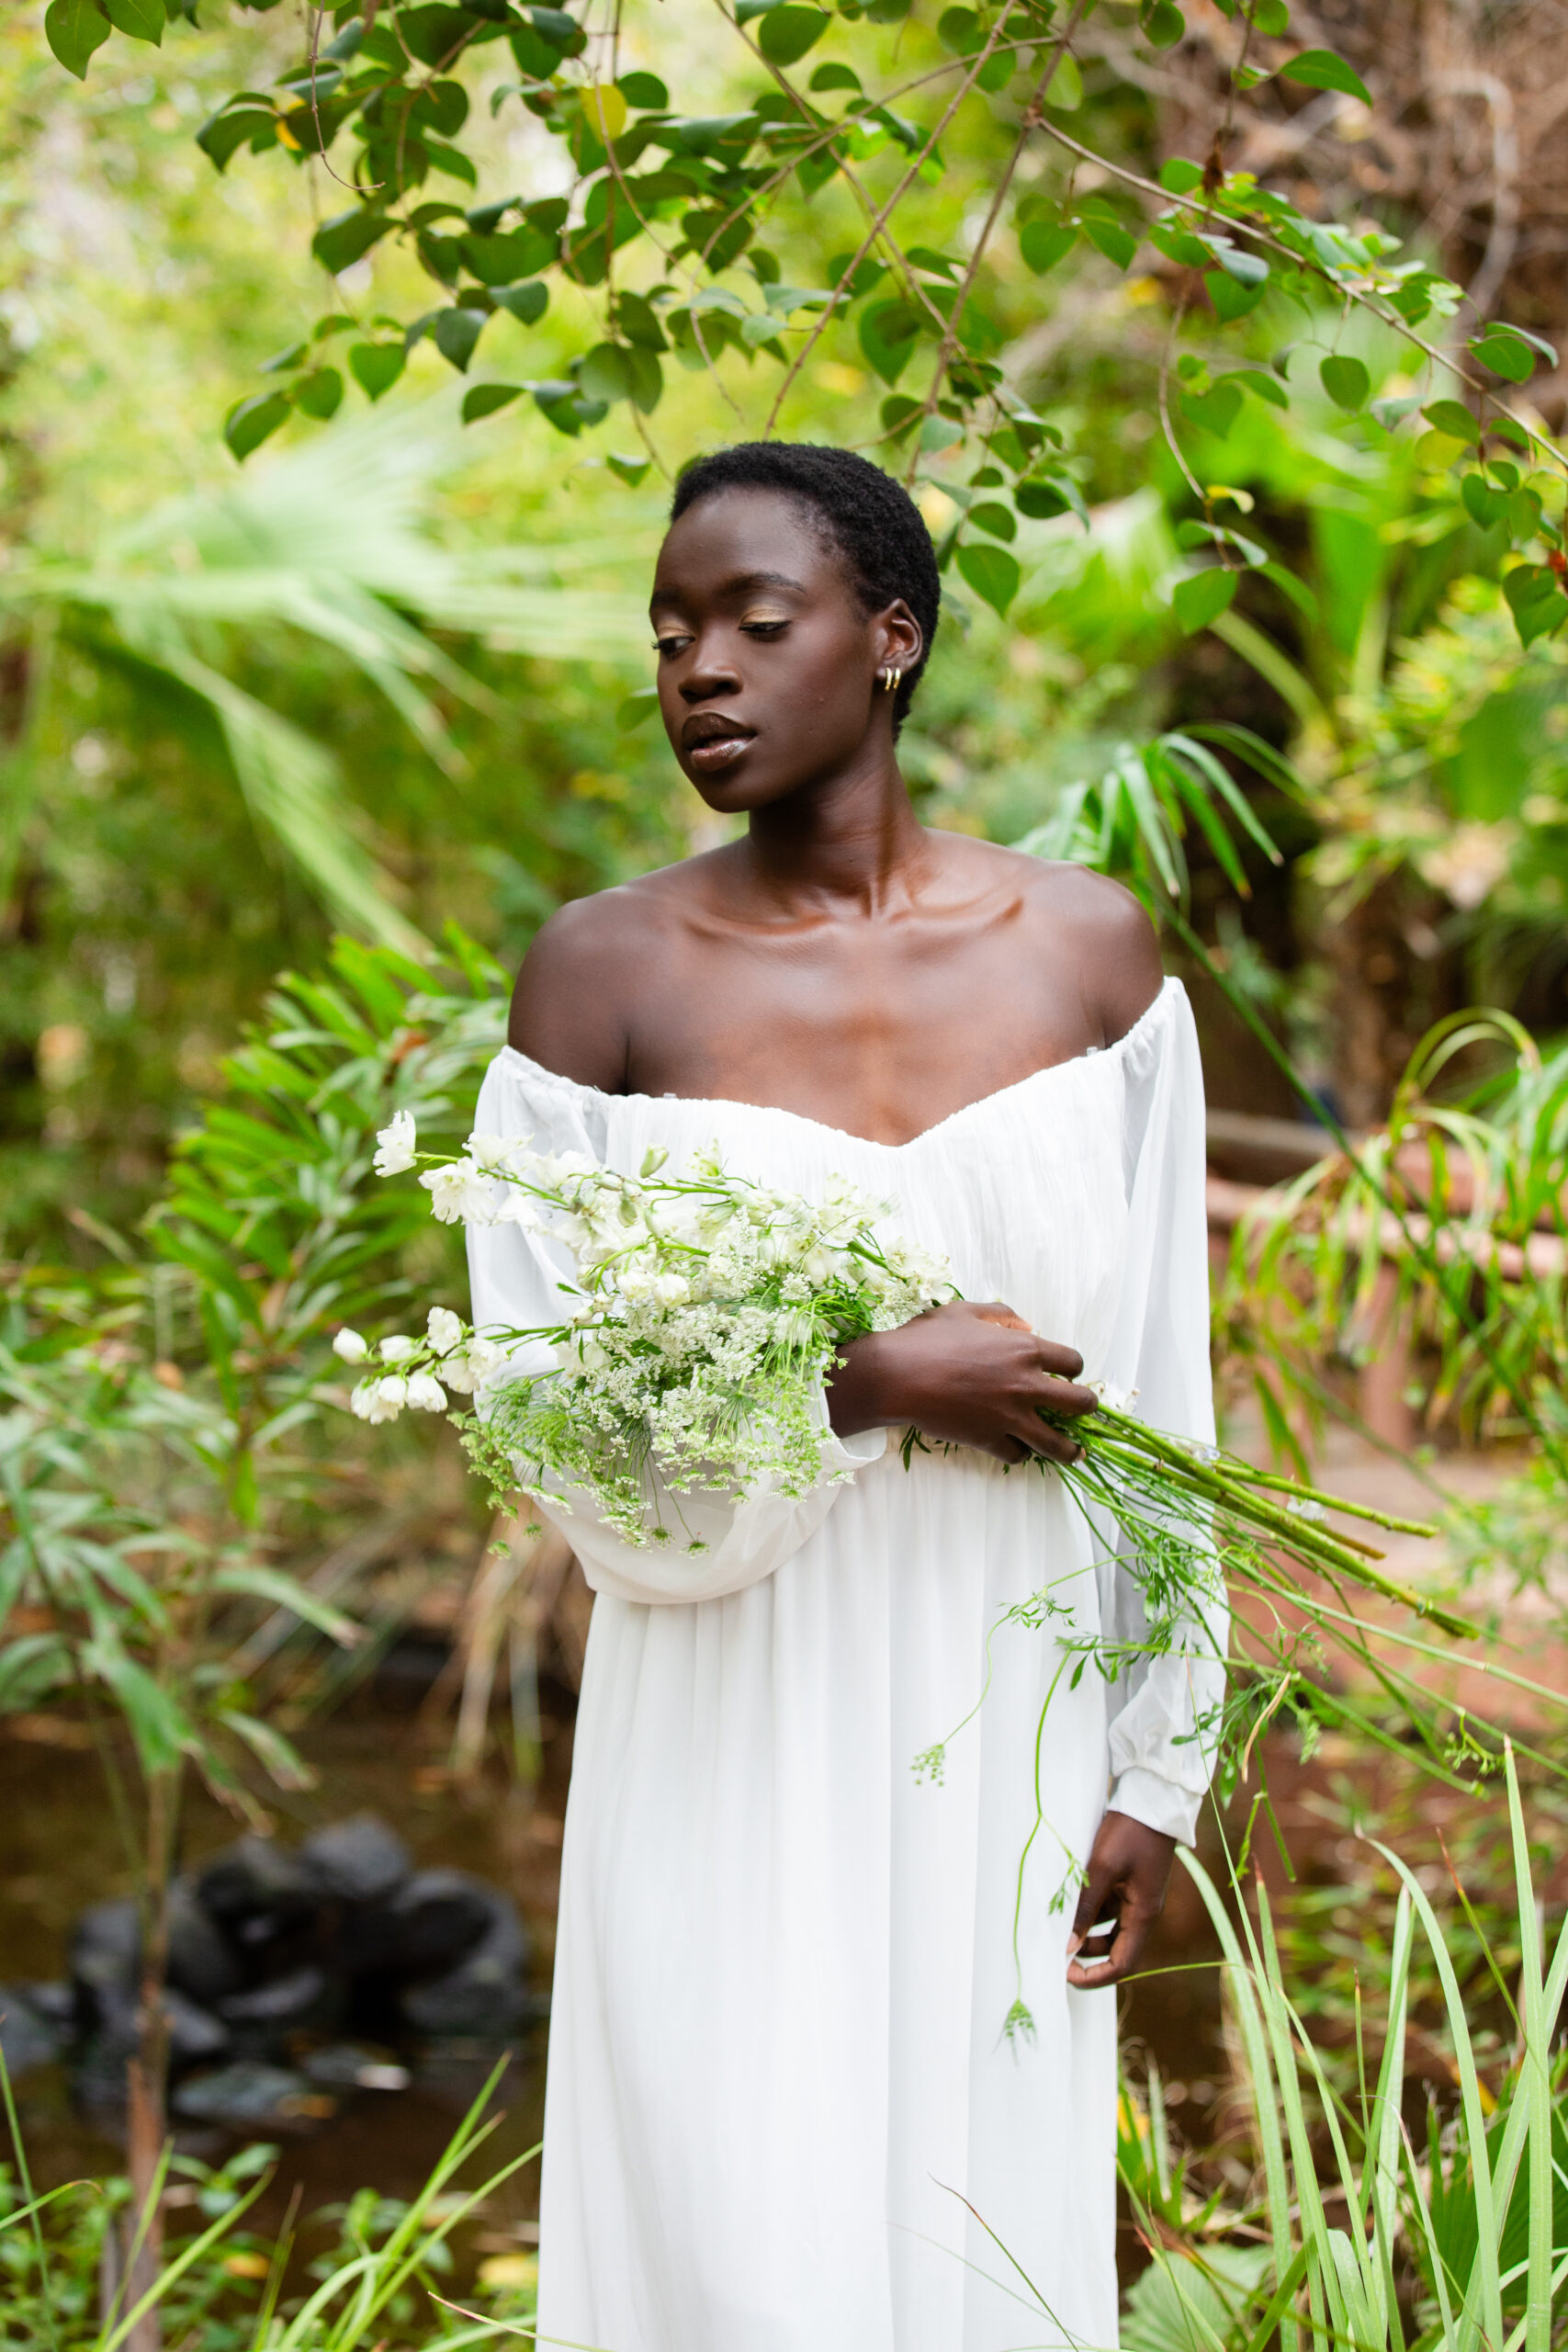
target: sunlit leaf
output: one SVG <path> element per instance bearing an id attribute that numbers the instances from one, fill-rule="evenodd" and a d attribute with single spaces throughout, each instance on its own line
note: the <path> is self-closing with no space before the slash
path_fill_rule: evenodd
<path id="1" fill-rule="evenodd" d="M 1174 616 L 1184 633 L 1192 634 L 1207 627 L 1226 611 L 1235 596 L 1238 574 L 1216 566 L 1186 577 L 1176 584 L 1172 597 Z"/>
<path id="2" fill-rule="evenodd" d="M 1278 69 L 1280 77 L 1314 88 L 1349 95 L 1370 107 L 1371 103 L 1371 94 L 1360 78 L 1348 63 L 1332 51 L 1323 49 L 1308 49 Z"/>
<path id="3" fill-rule="evenodd" d="M 291 389 L 291 397 L 296 409 L 317 421 L 326 421 L 335 413 L 342 401 L 344 388 L 342 376 L 337 368 L 329 367 L 312 369 L 299 379 Z"/>
<path id="4" fill-rule="evenodd" d="M 524 386 L 494 381 L 473 386 L 465 393 L 461 409 L 462 421 L 466 424 L 479 421 L 505 407 L 523 394 Z"/>
<path id="5" fill-rule="evenodd" d="M 351 346 L 347 356 L 349 368 L 371 401 L 378 400 L 400 378 L 407 365 L 402 345 L 393 343 L 378 344 L 360 343 Z"/>
<path id="6" fill-rule="evenodd" d="M 76 78 L 85 79 L 90 59 L 99 46 L 110 37 L 110 22 L 98 0 L 51 0 L 44 17 L 45 35 L 51 51 L 63 67 Z"/>
<path id="7" fill-rule="evenodd" d="M 168 15 L 164 0 L 103 0 L 104 8 L 112 25 L 130 37 L 160 47 Z"/>
<path id="8" fill-rule="evenodd" d="M 1358 413 L 1364 407 L 1371 389 L 1371 378 L 1365 364 L 1351 356 L 1336 354 L 1325 356 L 1321 363 L 1319 372 L 1324 390 L 1337 405 L 1348 413 Z"/>
<path id="9" fill-rule="evenodd" d="M 233 456 L 242 461 L 287 422 L 292 412 L 288 395 L 280 390 L 251 396 L 236 403 L 229 412 L 224 424 L 224 437 Z"/>
<path id="10" fill-rule="evenodd" d="M 870 304 L 861 315 L 858 333 L 861 348 L 870 365 L 889 387 L 895 384 L 912 356 L 924 322 L 923 313 L 906 299 L 897 298 Z"/>
<path id="11" fill-rule="evenodd" d="M 1022 573 L 1016 559 L 1000 547 L 978 542 L 961 546 L 956 552 L 956 563 L 963 579 L 978 596 L 1003 616 L 1018 590 Z"/>
<path id="12" fill-rule="evenodd" d="M 1028 266 L 1037 274 L 1043 275 L 1057 265 L 1070 252 L 1077 242 L 1077 231 L 1073 225 L 1032 219 L 1019 232 L 1019 249 Z"/>
<path id="13" fill-rule="evenodd" d="M 824 33 L 831 20 L 828 11 L 794 4 L 794 0 L 784 0 L 784 5 L 773 6 L 761 17 L 757 36 L 758 45 L 768 61 L 782 67 L 788 67 L 808 52 Z"/>

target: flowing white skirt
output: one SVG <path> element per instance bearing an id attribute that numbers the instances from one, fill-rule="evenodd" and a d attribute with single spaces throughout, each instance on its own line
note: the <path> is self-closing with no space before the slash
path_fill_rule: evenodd
<path id="1" fill-rule="evenodd" d="M 729 1597 L 678 1608 L 599 1596 L 592 1621 L 569 1808 L 547 2082 L 539 2340 L 625 2352 L 996 2352 L 1115 2345 L 1114 2188 L 1116 1995 L 1068 1990 L 1065 1939 L 1107 1784 L 1106 1687 L 1091 1664 L 1074 1688 L 1062 1632 L 1095 1629 L 1097 1604 L 1087 1532 L 1054 1479 L 965 1455 L 902 1463 L 892 1452 L 842 1494 L 821 1528 L 777 1573 Z M 980 1700 L 987 1634 L 1005 1610 L 1048 1583 L 1065 1616 L 993 1634 L 990 1688 L 932 1782 L 914 1764 Z M 1021 1992 L 1032 2026 L 1005 2031 Z"/>

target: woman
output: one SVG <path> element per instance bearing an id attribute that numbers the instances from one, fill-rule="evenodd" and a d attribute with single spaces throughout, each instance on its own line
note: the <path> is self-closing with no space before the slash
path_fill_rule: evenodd
<path id="1" fill-rule="evenodd" d="M 845 1350 L 825 1399 L 846 1482 L 741 1506 L 701 1560 L 628 1548 L 585 1514 L 551 1503 L 598 1590 L 574 1748 L 547 2087 L 538 2339 L 626 2352 L 966 2352 L 1114 2343 L 1115 1985 L 1135 1964 L 1207 1783 L 1201 1725 L 1215 1695 L 1212 1645 L 1053 1685 L 1068 1634 L 1137 1634 L 1136 1585 L 1097 1550 L 1056 1480 L 1019 1464 L 1069 1459 L 1071 1442 L 1039 1419 L 1089 1408 L 1080 1373 L 1136 1389 L 1151 1420 L 1211 1436 L 1201 1082 L 1190 1014 L 1134 900 L 1103 878 L 919 825 L 897 769 L 894 741 L 931 648 L 941 592 L 930 535 L 901 488 L 846 452 L 769 444 L 722 450 L 682 475 L 651 596 L 661 713 L 678 763 L 710 809 L 749 820 L 732 843 L 562 910 L 529 951 L 476 1124 L 636 1170 L 651 1144 L 681 1161 L 714 1138 L 735 1170 L 807 1194 L 841 1174 L 890 1203 L 899 1229 L 950 1254 L 965 1300 Z M 476 1321 L 513 1327 L 547 1322 L 558 1267 L 513 1227 L 473 1234 Z M 988 1694 L 933 1785 L 910 1768 L 975 1705 L 1000 1613 L 1048 1584 L 1055 1614 L 996 1634 Z M 925 1440 L 906 1468 L 897 1433 Z M 1032 2024 L 1003 2030 L 1021 1995 Z"/>

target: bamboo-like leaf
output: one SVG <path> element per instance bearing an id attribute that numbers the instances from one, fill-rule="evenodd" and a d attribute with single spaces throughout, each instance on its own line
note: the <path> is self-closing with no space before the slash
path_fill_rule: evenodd
<path id="1" fill-rule="evenodd" d="M 241 1595 L 265 1601 L 274 1608 L 281 1608 L 319 1630 L 344 1649 L 356 1646 L 367 1637 L 364 1629 L 294 1577 L 258 1564 L 219 1570 L 209 1580 L 214 1592 Z"/>
<path id="2" fill-rule="evenodd" d="M 316 1787 L 319 1777 L 284 1736 L 273 1726 L 240 1710 L 219 1709 L 217 1716 L 256 1757 L 277 1786 L 294 1793 Z"/>

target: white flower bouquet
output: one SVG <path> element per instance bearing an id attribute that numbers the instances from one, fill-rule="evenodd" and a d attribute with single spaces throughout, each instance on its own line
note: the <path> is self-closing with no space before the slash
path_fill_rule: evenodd
<path id="1" fill-rule="evenodd" d="M 878 1229 L 888 1206 L 836 1182 L 818 1204 L 728 1175 L 712 1151 L 672 1175 L 654 1152 L 633 1179 L 576 1156 L 545 1156 L 516 1141 L 476 1135 L 457 1159 L 415 1154 L 412 1119 L 403 1113 L 379 1137 L 378 1173 L 400 1173 L 425 1159 L 421 1179 L 442 1222 L 522 1225 L 565 1246 L 575 1270 L 570 1315 L 554 1327 L 476 1333 L 446 1308 L 432 1309 L 423 1340 L 395 1334 L 382 1340 L 351 1401 L 361 1419 L 387 1421 L 406 1409 L 443 1411 L 451 1393 L 485 1392 L 466 1440 L 497 1490 L 548 1480 L 588 1490 L 605 1522 L 632 1545 L 672 1543 L 665 1505 L 695 1489 L 743 1497 L 767 1480 L 784 1495 L 800 1496 L 821 1478 L 831 1437 L 820 1398 L 836 1351 L 863 1333 L 894 1328 L 955 1293 L 943 1261 Z M 544 1343 L 555 1361 L 542 1371 L 507 1373 L 517 1350 Z M 347 1330 L 334 1343 L 345 1362 L 369 1363 L 370 1343 Z"/>
<path id="2" fill-rule="evenodd" d="M 401 1112 L 378 1136 L 378 1173 L 419 1172 L 443 1223 L 521 1225 L 565 1251 L 567 1317 L 547 1328 L 476 1331 L 446 1308 L 431 1309 L 423 1337 L 337 1334 L 338 1355 L 366 1368 L 350 1401 L 360 1418 L 380 1422 L 478 1393 L 463 1438 L 498 1498 L 517 1486 L 584 1491 L 607 1524 L 632 1545 L 673 1544 L 683 1491 L 746 1498 L 763 1482 L 798 1497 L 827 1475 L 832 1439 L 822 1401 L 838 1351 L 866 1332 L 890 1329 L 959 1295 L 947 1261 L 887 1230 L 888 1205 L 836 1182 L 818 1204 L 729 1174 L 713 1148 L 673 1173 L 656 1151 L 632 1178 L 578 1155 L 547 1156 L 516 1140 L 475 1134 L 460 1156 L 419 1153 L 412 1115 Z M 1255 1593 L 1245 1668 L 1194 1736 L 1218 1751 L 1222 1781 L 1243 1770 L 1263 1722 L 1289 1708 L 1313 1737 L 1325 1722 L 1353 1722 L 1374 1739 L 1416 1741 L 1443 1777 L 1492 1763 L 1491 1725 L 1451 1717 L 1381 1650 L 1427 1645 L 1361 1620 L 1345 1589 L 1359 1585 L 1462 1639 L 1475 1629 L 1380 1568 L 1373 1545 L 1327 1524 L 1329 1513 L 1426 1536 L 1434 1530 L 1255 1467 L 1225 1451 L 1154 1429 L 1127 1409 L 1134 1399 L 1102 1389 L 1098 1408 L 1065 1423 L 1081 1449 L 1072 1464 L 1038 1465 L 1065 1484 L 1104 1549 L 1124 1557 L 1142 1589 L 1146 1624 L 1136 1640 L 1083 1634 L 1063 1622 L 1063 1647 L 1113 1679 L 1142 1657 L 1202 1646 L 1206 1607 L 1222 1584 Z M 1382 1729 L 1327 1668 L 1336 1651 L 1393 1702 L 1401 1724 Z M 1072 1616 L 1046 1588 L 1008 1616 L 1032 1624 Z M 940 1770 L 942 1743 L 919 1761 Z"/>

